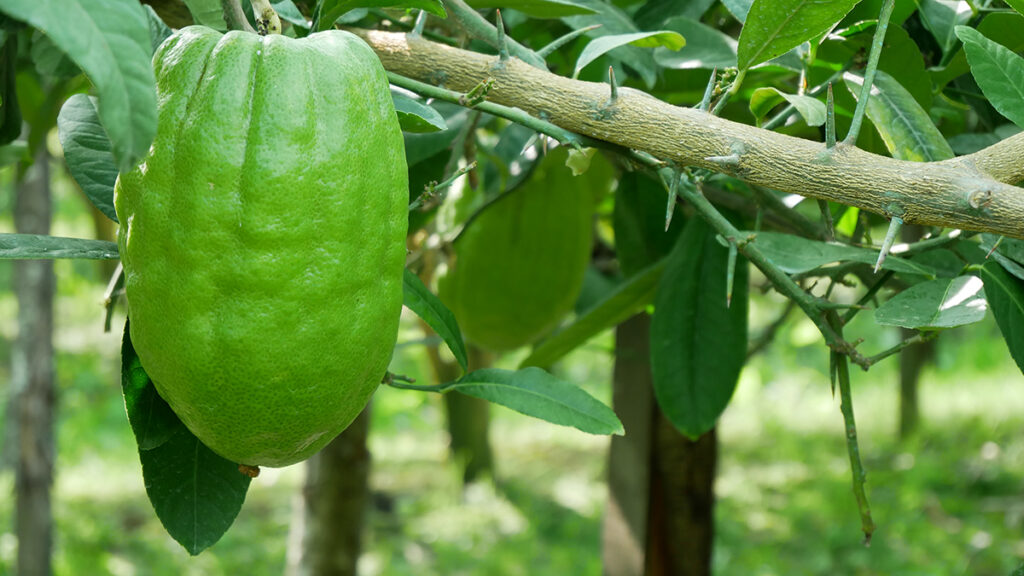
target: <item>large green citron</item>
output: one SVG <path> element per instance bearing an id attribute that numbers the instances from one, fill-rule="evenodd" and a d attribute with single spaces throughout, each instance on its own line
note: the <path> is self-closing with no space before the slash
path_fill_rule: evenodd
<path id="1" fill-rule="evenodd" d="M 611 168 L 601 156 L 595 156 L 589 170 L 581 176 L 574 176 L 566 164 L 568 151 L 563 147 L 556 149 L 543 158 L 525 183 L 496 200 L 470 222 L 454 244 L 455 257 L 452 269 L 439 280 L 439 296 L 453 310 L 464 333 L 471 342 L 494 351 L 507 350 L 530 344 L 554 328 L 572 307 L 579 293 L 590 258 L 592 239 L 594 202 L 611 180 Z"/>
<path id="2" fill-rule="evenodd" d="M 364 407 L 384 375 L 394 346 L 401 305 L 408 194 L 403 142 L 384 71 L 371 49 L 354 35 L 339 31 L 322 32 L 300 40 L 238 32 L 221 33 L 193 25 L 164 41 L 154 57 L 159 107 L 158 133 L 148 155 L 137 169 L 119 176 L 115 199 L 133 345 L 159 393 L 194 434 L 215 452 L 244 465 L 284 466 L 309 457 L 342 431 Z"/>

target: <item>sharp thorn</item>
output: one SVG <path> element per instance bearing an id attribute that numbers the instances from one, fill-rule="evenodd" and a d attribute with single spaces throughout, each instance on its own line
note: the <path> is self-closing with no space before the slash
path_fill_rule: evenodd
<path id="1" fill-rule="evenodd" d="M 497 39 L 499 55 L 500 61 L 504 62 L 509 59 L 508 43 L 506 37 L 505 30 L 500 10 L 499 8 L 496 12 L 496 17 Z"/>
<path id="2" fill-rule="evenodd" d="M 1004 240 L 1006 236 L 1000 236 L 998 240 L 994 243 L 991 249 L 986 253 L 985 259 L 990 258 Z"/>
<path id="3" fill-rule="evenodd" d="M 836 124 L 835 119 L 834 96 L 832 83 L 830 82 L 827 88 L 826 119 L 826 148 L 831 149 L 836 146 Z"/>
<path id="4" fill-rule="evenodd" d="M 415 21 L 414 26 L 412 30 L 409 35 L 413 37 L 418 37 L 422 36 L 428 14 L 425 10 L 420 10 Z"/>
<path id="5" fill-rule="evenodd" d="M 672 181 L 669 188 L 667 205 L 665 219 L 665 231 L 668 231 L 674 214 L 674 210 L 677 203 L 679 182 L 681 175 L 679 171 L 675 171 L 673 174 Z"/>
<path id="6" fill-rule="evenodd" d="M 705 112 L 709 109 L 712 96 L 713 96 L 714 88 L 717 76 L 717 66 L 713 70 L 701 101 L 698 107 L 698 109 Z"/>
<path id="7" fill-rule="evenodd" d="M 893 217 L 887 232 L 877 261 L 874 268 L 874 272 L 877 273 L 881 268 L 904 222 L 900 217 Z"/>
<path id="8" fill-rule="evenodd" d="M 734 153 L 726 156 L 716 156 L 706 157 L 705 160 L 721 167 L 733 167 L 738 165 L 740 160 L 739 154 Z"/>
<path id="9" fill-rule="evenodd" d="M 608 73 L 609 77 L 610 91 L 610 99 L 609 103 L 614 104 L 618 97 L 618 87 L 613 67 L 609 65 Z"/>
<path id="10" fill-rule="evenodd" d="M 735 243 L 730 242 L 728 255 L 726 297 L 727 308 L 730 308 L 732 299 L 736 265 L 737 261 L 738 249 Z"/>

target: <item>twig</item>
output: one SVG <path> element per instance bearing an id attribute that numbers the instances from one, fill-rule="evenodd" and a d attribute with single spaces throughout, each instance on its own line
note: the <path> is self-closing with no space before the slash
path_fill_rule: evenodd
<path id="1" fill-rule="evenodd" d="M 877 68 L 889 21 L 895 5 L 895 0 L 884 0 L 874 35 L 861 90 L 848 135 L 844 141 L 847 145 L 855 145 L 863 120 Z"/>
<path id="2" fill-rule="evenodd" d="M 462 0 L 444 0 L 445 6 L 469 35 L 482 41 L 498 50 L 500 46 L 498 29 Z M 506 39 L 508 49 L 510 54 L 535 67 L 546 69 L 544 59 L 536 53 L 511 38 Z"/>
<path id="3" fill-rule="evenodd" d="M 873 365 L 891 356 L 900 352 L 905 348 L 914 345 L 927 342 L 936 339 L 940 333 L 939 331 L 930 331 L 926 332 L 919 332 L 913 336 L 902 341 L 886 350 L 868 358 L 869 364 Z"/>
<path id="4" fill-rule="evenodd" d="M 241 0 L 221 0 L 221 4 L 225 21 L 229 29 L 234 30 L 240 30 L 253 33 L 257 32 L 249 23 L 246 17 L 241 4 Z"/>

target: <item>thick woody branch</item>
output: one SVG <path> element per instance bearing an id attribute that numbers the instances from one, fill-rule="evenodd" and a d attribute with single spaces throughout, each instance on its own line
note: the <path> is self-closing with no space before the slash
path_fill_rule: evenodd
<path id="1" fill-rule="evenodd" d="M 386 69 L 411 78 L 464 92 L 491 77 L 494 81 L 487 100 L 519 109 L 573 132 L 645 152 L 683 165 L 697 166 L 729 174 L 748 182 L 783 191 L 855 206 L 890 217 L 899 216 L 908 224 L 935 225 L 996 233 L 1024 239 L 1024 189 L 1011 185 L 1024 180 L 1024 134 L 1016 135 L 980 152 L 948 161 L 929 163 L 908 162 L 872 154 L 842 143 L 827 151 L 823 143 L 800 139 L 719 118 L 698 110 L 673 106 L 640 91 L 620 87 L 616 100 L 610 100 L 608 85 L 572 80 L 528 65 L 515 58 L 502 62 L 497 57 L 458 49 L 397 33 L 355 30 L 377 53 Z"/>

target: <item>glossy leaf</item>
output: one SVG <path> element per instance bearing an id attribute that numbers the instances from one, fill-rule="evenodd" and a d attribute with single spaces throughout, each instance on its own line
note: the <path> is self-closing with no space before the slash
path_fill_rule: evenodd
<path id="1" fill-rule="evenodd" d="M 441 18 L 446 18 L 447 14 L 440 0 L 320 0 L 317 5 L 317 16 L 314 20 L 316 32 L 333 28 L 335 22 L 348 11 L 359 8 L 414 8 L 422 10 Z"/>
<path id="2" fill-rule="evenodd" d="M 574 322 L 562 330 L 547 338 L 534 348 L 530 355 L 520 363 L 519 368 L 531 366 L 545 367 L 553 364 L 601 332 L 617 325 L 640 312 L 653 301 L 656 290 L 664 270 L 665 262 L 661 261 L 636 274 L 613 288 L 603 299 L 579 315 Z"/>
<path id="3" fill-rule="evenodd" d="M 1024 283 L 1008 273 L 997 262 L 987 262 L 982 268 L 980 274 L 984 283 L 985 291 L 990 307 L 1009 350 L 1018 367 L 1024 371 Z"/>
<path id="4" fill-rule="evenodd" d="M 402 130 L 409 133 L 423 133 L 440 131 L 448 128 L 443 116 L 431 107 L 418 101 L 398 93 L 392 92 L 392 97 Z"/>
<path id="5" fill-rule="evenodd" d="M 430 105 L 443 116 L 448 129 L 436 132 L 424 133 L 404 133 L 404 140 L 407 165 L 412 167 L 423 161 L 433 157 L 442 151 L 448 149 L 458 136 L 469 116 L 470 112 L 467 108 L 442 102 L 434 102 Z M 417 194 L 422 191 L 418 189 Z"/>
<path id="6" fill-rule="evenodd" d="M 1019 13 L 1024 15 L 1024 0 L 1005 0 L 1008 5 Z"/>
<path id="7" fill-rule="evenodd" d="M 623 173 L 615 192 L 613 220 L 617 258 L 622 275 L 628 278 L 644 270 L 671 252 L 685 223 L 677 204 L 670 229 L 664 230 L 667 204 L 667 192 L 662 184 L 640 171 Z"/>
<path id="8" fill-rule="evenodd" d="M 167 38 L 173 34 L 173 32 L 156 13 L 150 4 L 144 6 L 149 27 L 151 54 L 154 53 L 161 43 Z"/>
<path id="9" fill-rule="evenodd" d="M 251 478 L 240 472 L 238 465 L 212 452 L 187 429 L 159 396 L 137 357 L 131 343 L 129 329 L 126 323 L 122 352 L 122 383 L 129 420 L 137 439 L 146 491 L 159 519 L 169 534 L 191 554 L 196 555 L 218 541 L 232 524 L 242 506 Z"/>
<path id="10" fill-rule="evenodd" d="M 1018 55 L 999 44 L 990 40 L 976 30 L 963 26 L 957 26 L 956 33 L 963 43 L 972 74 L 976 82 L 995 109 L 1019 126 L 1024 128 L 1024 58 Z"/>
<path id="11" fill-rule="evenodd" d="M 519 11 L 533 18 L 545 19 L 592 13 L 595 12 L 583 3 L 575 0 L 518 0 L 511 2 L 504 0 L 469 0 L 468 4 L 477 9 L 498 8 L 502 9 L 511 8 Z"/>
<path id="12" fill-rule="evenodd" d="M 937 279 L 916 284 L 894 296 L 877 309 L 874 314 L 875 322 L 881 325 L 896 326 L 921 330 L 931 330 L 955 327 L 981 321 L 985 316 L 987 305 L 982 287 L 982 281 L 975 276 L 961 276 L 951 279 Z"/>
<path id="13" fill-rule="evenodd" d="M 655 59 L 659 65 L 667 68 L 682 69 L 722 69 L 737 66 L 737 42 L 727 35 L 698 21 L 684 17 L 675 17 L 664 22 L 664 29 L 677 32 L 687 39 L 687 45 L 680 50 L 674 51 L 664 48 L 656 48 Z"/>
<path id="14" fill-rule="evenodd" d="M 466 348 L 455 316 L 423 283 L 416 274 L 406 269 L 403 278 L 403 304 L 409 309 L 415 313 L 443 339 L 463 369 L 468 370 L 468 364 Z"/>
<path id="15" fill-rule="evenodd" d="M 1011 51 L 1017 53 L 1024 51 L 1024 34 L 1020 34 L 1020 30 L 1024 29 L 1024 16 L 1011 12 L 997 12 L 988 14 L 977 26 L 976 30 L 989 39 L 1002 45 Z M 944 88 L 949 82 L 970 71 L 965 52 L 962 47 L 956 51 L 945 67 L 931 70 L 931 78 L 938 89 Z"/>
<path id="16" fill-rule="evenodd" d="M 595 13 L 566 17 L 562 19 L 570 28 L 577 29 L 599 24 L 600 27 L 585 33 L 590 38 L 597 38 L 605 36 L 636 33 L 641 32 L 629 15 L 614 5 L 602 0 L 575 0 L 585 5 Z M 653 51 L 635 46 L 626 45 L 620 47 L 607 57 L 614 61 L 622 62 L 638 74 L 648 88 L 652 88 L 657 80 L 658 68 L 653 55 Z"/>
<path id="17" fill-rule="evenodd" d="M 683 3 L 676 0 L 648 0 L 642 4 L 634 15 L 634 20 L 641 29 L 647 30 L 665 28 L 664 24 L 677 17 L 682 17 L 696 21 L 700 19 L 716 0 L 691 0 Z"/>
<path id="18" fill-rule="evenodd" d="M 843 18 L 859 0 L 835 0 L 824 2 L 817 0 L 754 0 L 739 38 L 738 53 L 738 65 L 742 71 L 781 55 L 807 41 L 822 35 Z"/>
<path id="19" fill-rule="evenodd" d="M 955 28 L 960 25 L 966 25 L 972 16 L 972 11 L 968 2 L 961 0 L 918 0 L 919 10 L 922 22 L 935 39 L 944 54 L 948 55 L 955 46 L 957 38 Z"/>
<path id="20" fill-rule="evenodd" d="M 577 77 L 581 70 L 590 63 L 605 54 L 622 46 L 629 45 L 646 48 L 657 47 L 663 47 L 673 50 L 678 50 L 687 44 L 684 37 L 677 32 L 669 31 L 657 31 L 653 32 L 643 32 L 602 36 L 591 41 L 582 52 L 577 60 L 572 78 Z"/>
<path id="21" fill-rule="evenodd" d="M 820 126 L 825 123 L 826 115 L 826 108 L 824 103 L 817 99 L 809 96 L 787 94 L 771 87 L 763 87 L 755 90 L 751 96 L 749 104 L 750 110 L 758 121 L 762 119 L 776 106 L 784 101 L 792 104 L 808 126 Z"/>
<path id="22" fill-rule="evenodd" d="M 119 258 L 117 243 L 113 242 L 89 239 L 68 238 L 44 235 L 22 234 L 0 234 L 0 260 L 49 259 L 89 259 L 98 260 Z"/>
<path id="23" fill-rule="evenodd" d="M 867 107 L 867 115 L 875 126 L 893 157 L 900 159 L 920 162 L 946 160 L 954 156 L 951 148 L 934 124 L 928 114 L 917 102 L 899 83 L 896 79 L 882 71 L 878 71 L 873 84 Z M 859 97 L 863 79 L 852 73 L 846 73 L 844 77 L 847 87 L 855 98 Z"/>
<path id="24" fill-rule="evenodd" d="M 110 142 L 100 122 L 95 98 L 82 94 L 75 94 L 64 103 L 57 118 L 57 125 L 66 163 L 70 173 L 96 208 L 113 221 L 117 221 L 113 203 L 113 192 L 118 173 Z"/>
<path id="25" fill-rule="evenodd" d="M 721 0 L 731 14 L 738 19 L 741 23 L 745 23 L 752 6 L 753 0 Z"/>
<path id="26" fill-rule="evenodd" d="M 156 131 L 156 107 L 155 84 L 150 58 L 151 44 L 147 15 L 139 3 L 117 0 L 5 0 L 0 10 L 41 30 L 85 72 L 99 93 L 99 116 L 112 143 L 112 148 L 120 169 L 126 170 L 135 166 L 148 150 Z"/>
<path id="27" fill-rule="evenodd" d="M 220 0 L 183 0 L 192 15 L 195 23 L 221 31 L 227 30 L 223 9 Z"/>
<path id="28" fill-rule="evenodd" d="M 126 322 L 121 351 L 122 355 L 121 380 L 127 415 L 140 451 L 153 449 L 163 444 L 182 429 L 184 425 L 166 402 L 159 396 L 154 385 L 143 368 L 131 341 L 128 321 Z"/>
<path id="29" fill-rule="evenodd" d="M 523 414 L 559 425 L 570 426 L 591 434 L 611 434 L 622 435 L 624 431 L 621 423 L 613 411 L 577 386 L 559 379 L 539 368 L 532 367 L 514 371 L 495 369 L 477 370 L 466 375 L 450 388 L 467 395 L 483 399 L 512 409 Z"/>
<path id="30" fill-rule="evenodd" d="M 651 325 L 651 365 L 655 395 L 662 411 L 673 425 L 685 435 L 695 438 L 712 428 L 731 398 L 746 358 L 748 266 L 742 258 L 736 267 L 732 306 L 726 306 L 728 249 L 717 242 L 715 232 L 701 219 L 692 219 L 687 225 L 668 260 L 655 297 L 655 310 Z"/>
<path id="31" fill-rule="evenodd" d="M 803 238 L 788 234 L 769 232 L 757 232 L 754 240 L 756 247 L 775 265 L 788 274 L 801 274 L 829 264 L 844 262 L 855 262 L 874 265 L 878 258 L 878 250 L 863 248 L 837 243 L 829 243 Z M 936 275 L 934 270 L 926 266 L 894 256 L 888 255 L 881 268 L 891 271 L 921 275 L 933 279 Z"/>

